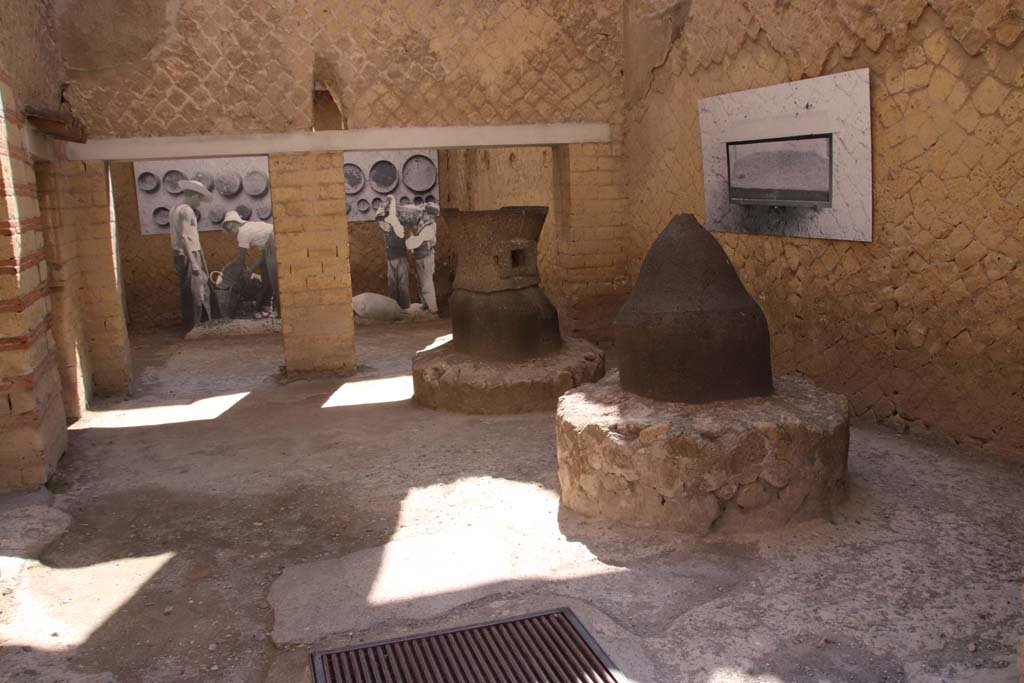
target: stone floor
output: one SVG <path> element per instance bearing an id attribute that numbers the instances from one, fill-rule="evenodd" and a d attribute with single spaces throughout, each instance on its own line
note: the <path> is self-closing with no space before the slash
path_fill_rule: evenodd
<path id="1" fill-rule="evenodd" d="M 621 668 L 635 681 L 753 682 L 1016 681 L 1016 641 L 1024 632 L 1020 571 L 1024 556 L 1024 467 L 865 425 L 853 429 L 849 500 L 835 517 L 757 536 L 709 540 L 613 527 L 581 519 L 558 508 L 553 415 L 467 416 L 433 412 L 411 405 L 410 355 L 446 331 L 442 322 L 359 328 L 359 374 L 347 381 L 325 379 L 281 384 L 274 378 L 282 354 L 277 336 L 183 341 L 155 333 L 134 340 L 140 387 L 131 400 L 105 404 L 76 425 L 52 491 L 0 501 L 0 681 L 305 681 L 308 650 L 472 622 L 553 606 L 571 606 Z"/>

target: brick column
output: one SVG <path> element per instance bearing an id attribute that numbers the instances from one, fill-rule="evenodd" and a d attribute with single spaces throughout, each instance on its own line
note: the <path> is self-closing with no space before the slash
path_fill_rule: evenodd
<path id="1" fill-rule="evenodd" d="M 272 185 L 286 374 L 291 377 L 321 373 L 350 373 L 355 371 L 354 330 L 343 168 L 343 156 L 339 153 L 272 155 L 269 162 Z"/>
<path id="2" fill-rule="evenodd" d="M 61 396 L 54 341 L 50 331 L 50 312 L 47 291 L 47 268 L 35 176 L 24 142 L 24 118 L 18 111 L 7 77 L 0 71 L 0 436 L 0 490 L 30 489 L 44 484 L 66 447 L 66 420 Z"/>
<path id="3" fill-rule="evenodd" d="M 107 162 L 61 162 L 57 166 L 65 185 L 59 196 L 61 221 L 78 236 L 76 248 L 81 276 L 80 298 L 84 314 L 84 329 L 88 337 L 91 355 L 92 386 L 96 395 L 121 395 L 132 391 L 132 363 L 125 308 L 123 279 L 120 267 L 116 231 L 117 224 Z"/>
<path id="4" fill-rule="evenodd" d="M 61 212 L 70 199 L 70 179 L 76 169 L 76 164 L 44 162 L 35 165 L 49 276 L 49 286 L 52 326 L 58 354 L 58 364 L 66 413 L 70 417 L 77 418 L 82 416 L 92 395 L 92 379 L 91 344 L 85 328 L 85 307 L 81 301 L 82 275 L 77 246 L 78 234 L 73 225 L 66 222 Z"/>
<path id="5" fill-rule="evenodd" d="M 598 342 L 610 342 L 613 336 L 611 323 L 626 295 L 627 251 L 625 241 L 626 184 L 620 143 L 605 144 L 563 145 L 553 147 L 554 216 L 557 233 L 557 292 L 553 298 L 559 310 L 563 332 Z"/>

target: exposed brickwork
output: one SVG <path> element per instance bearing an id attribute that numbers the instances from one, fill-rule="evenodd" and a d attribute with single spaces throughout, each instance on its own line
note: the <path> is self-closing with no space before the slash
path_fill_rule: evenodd
<path id="1" fill-rule="evenodd" d="M 306 155 L 271 155 L 269 163 L 271 181 L 274 191 L 275 237 L 277 250 L 286 373 L 290 376 L 324 372 L 347 373 L 355 371 L 355 353 L 348 237 L 344 208 L 343 156 L 339 154 L 310 154 Z"/>
<path id="2" fill-rule="evenodd" d="M 611 340 L 611 322 L 625 298 L 628 257 L 624 236 L 626 225 L 626 193 L 621 144 L 614 143 L 609 145 L 579 145 L 559 146 L 554 149 L 553 182 L 554 234 L 557 269 L 552 293 L 559 310 L 563 332 L 606 343 Z"/>
<path id="3" fill-rule="evenodd" d="M 50 328 L 51 314 L 47 286 L 48 271 L 45 259 L 35 175 L 23 143 L 24 118 L 16 114 L 18 110 L 13 91 L 6 81 L 0 79 L 0 435 L 0 491 L 33 488 L 44 484 L 66 447 L 65 415 L 61 398 L 60 381 L 55 360 L 56 347 Z"/>
<path id="4" fill-rule="evenodd" d="M 663 67 L 656 68 L 649 93 L 630 113 L 628 144 L 633 245 L 630 271 L 634 273 L 646 249 L 672 214 L 686 211 L 704 217 L 703 182 L 697 102 L 701 97 L 867 66 L 871 71 L 874 201 L 874 242 L 869 244 L 725 234 L 718 235 L 751 292 L 760 300 L 773 331 L 774 361 L 780 370 L 797 370 L 850 397 L 853 411 L 915 432 L 935 428 L 958 440 L 1014 455 L 1024 451 L 1024 300 L 1012 293 L 1024 291 L 1024 240 L 1019 227 L 1024 216 L 1024 127 L 1021 88 L 1024 83 L 1024 46 L 1020 13 L 1006 11 L 1007 2 L 941 3 L 949 11 L 941 16 L 921 2 L 889 2 L 884 13 L 868 14 L 859 6 L 796 0 L 789 3 L 695 3 L 690 20 Z"/>
<path id="5" fill-rule="evenodd" d="M 60 172 L 66 176 L 68 191 L 61 200 L 61 220 L 77 233 L 77 251 L 80 258 L 81 286 L 81 300 L 84 312 L 84 327 L 90 343 L 92 368 L 92 386 L 95 393 L 101 395 L 117 395 L 130 391 L 132 380 L 131 354 L 125 315 L 124 292 L 117 247 L 116 222 L 107 164 L 100 162 L 68 162 L 60 164 Z"/>

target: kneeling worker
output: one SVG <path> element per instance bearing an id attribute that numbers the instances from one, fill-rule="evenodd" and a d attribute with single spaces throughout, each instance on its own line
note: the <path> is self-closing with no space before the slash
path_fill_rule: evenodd
<path id="1" fill-rule="evenodd" d="M 263 317 L 272 316 L 280 304 L 278 286 L 276 254 L 273 223 L 258 221 L 244 221 L 236 211 L 230 211 L 223 220 L 221 229 L 237 237 L 239 255 L 229 266 L 237 263 L 240 267 L 240 271 L 244 271 L 247 252 L 251 246 L 256 246 L 262 254 L 252 268 L 254 278 L 265 277 L 271 289 L 271 299 L 263 305 L 261 313 Z"/>

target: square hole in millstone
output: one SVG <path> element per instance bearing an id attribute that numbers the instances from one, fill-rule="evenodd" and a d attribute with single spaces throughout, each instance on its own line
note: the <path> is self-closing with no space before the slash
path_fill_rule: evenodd
<path id="1" fill-rule="evenodd" d="M 525 266 L 527 261 L 526 249 L 513 249 L 510 253 L 510 260 L 512 268 L 521 268 Z"/>
<path id="2" fill-rule="evenodd" d="M 315 683 L 383 682 L 390 681 L 397 683 L 427 681 L 433 683 L 495 681 L 566 683 L 580 681 L 600 683 L 619 683 L 627 680 L 597 644 L 572 611 L 567 607 L 484 623 L 336 649 L 315 651 L 311 656 Z"/>

